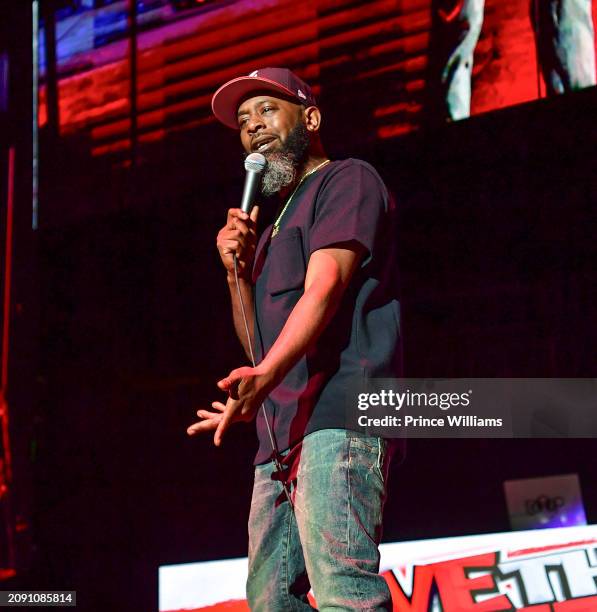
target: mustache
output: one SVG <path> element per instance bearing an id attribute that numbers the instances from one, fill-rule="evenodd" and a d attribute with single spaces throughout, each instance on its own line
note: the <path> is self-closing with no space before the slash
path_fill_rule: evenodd
<path id="1" fill-rule="evenodd" d="M 310 136 L 305 124 L 302 120 L 292 129 L 285 141 L 281 142 L 281 145 L 277 149 L 270 151 L 265 151 L 263 154 L 268 160 L 274 156 L 280 154 L 287 155 L 288 159 L 292 159 L 297 168 L 306 158 L 310 143 Z M 242 151 L 243 162 L 250 153 Z"/>

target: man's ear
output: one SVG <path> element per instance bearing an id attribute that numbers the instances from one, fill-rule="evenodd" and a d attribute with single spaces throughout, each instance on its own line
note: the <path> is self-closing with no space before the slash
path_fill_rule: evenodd
<path id="1" fill-rule="evenodd" d="M 306 107 L 304 111 L 305 124 L 308 131 L 315 133 L 319 131 L 321 124 L 321 113 L 318 107 L 314 106 Z"/>

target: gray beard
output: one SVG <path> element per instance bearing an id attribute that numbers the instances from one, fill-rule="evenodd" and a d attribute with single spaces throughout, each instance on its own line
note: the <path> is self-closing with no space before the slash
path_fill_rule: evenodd
<path id="1" fill-rule="evenodd" d="M 292 154 L 280 152 L 274 152 L 270 155 L 266 156 L 268 162 L 262 178 L 261 187 L 261 193 L 265 196 L 270 196 L 277 193 L 282 189 L 290 185 L 294 182 L 296 175 L 296 159 Z"/>
<path id="2" fill-rule="evenodd" d="M 303 122 L 299 122 L 289 135 L 284 147 L 278 151 L 274 151 L 270 154 L 266 153 L 265 156 L 268 162 L 262 179 L 261 188 L 261 193 L 265 196 L 270 196 L 277 193 L 282 189 L 292 184 L 296 180 L 297 170 L 306 157 L 309 146 L 309 135 L 306 126 Z"/>

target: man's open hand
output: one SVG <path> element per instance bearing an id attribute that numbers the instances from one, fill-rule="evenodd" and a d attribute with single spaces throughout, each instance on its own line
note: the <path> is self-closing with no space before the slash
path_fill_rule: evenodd
<path id="1" fill-rule="evenodd" d="M 226 404 L 219 402 L 212 402 L 213 411 L 199 409 L 197 413 L 201 420 L 187 428 L 187 434 L 192 436 L 200 433 L 214 431 L 214 446 L 220 446 L 224 434 L 230 425 L 237 422 L 248 422 L 253 420 L 265 398 L 273 387 L 271 375 L 262 368 L 258 367 L 244 367 L 233 370 L 228 376 L 217 383 L 219 388 L 228 392 L 229 396 Z"/>

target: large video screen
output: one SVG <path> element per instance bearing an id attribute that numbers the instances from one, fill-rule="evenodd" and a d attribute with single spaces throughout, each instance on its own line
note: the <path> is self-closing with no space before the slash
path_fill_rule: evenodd
<path id="1" fill-rule="evenodd" d="M 597 532 L 595 526 L 565 528 L 381 544 L 381 571 L 391 591 L 394 612 L 428 612 L 473 610 L 555 612 L 586 612 L 597 609 L 597 589 L 595 578 L 597 570 L 596 543 Z M 220 561 L 163 566 L 159 568 L 159 612 L 206 611 L 244 612 L 249 610 L 244 594 L 247 575 L 246 558 Z M 310 593 L 310 603 L 316 604 Z"/>
<path id="2" fill-rule="evenodd" d="M 132 91 L 136 92 L 139 143 L 158 142 L 166 133 L 194 128 L 212 122 L 209 105 L 212 93 L 223 81 L 266 66 L 289 66 L 313 85 L 331 123 L 361 132 L 364 139 L 392 138 L 426 125 L 459 120 L 478 114 L 595 85 L 595 8 L 590 0 L 387 0 L 210 0 L 136 0 L 137 67 L 131 72 L 131 0 L 64 0 L 56 15 L 56 59 L 60 132 L 64 135 L 84 132 L 96 156 L 128 148 Z M 40 29 L 41 126 L 48 120 L 46 22 Z"/>

